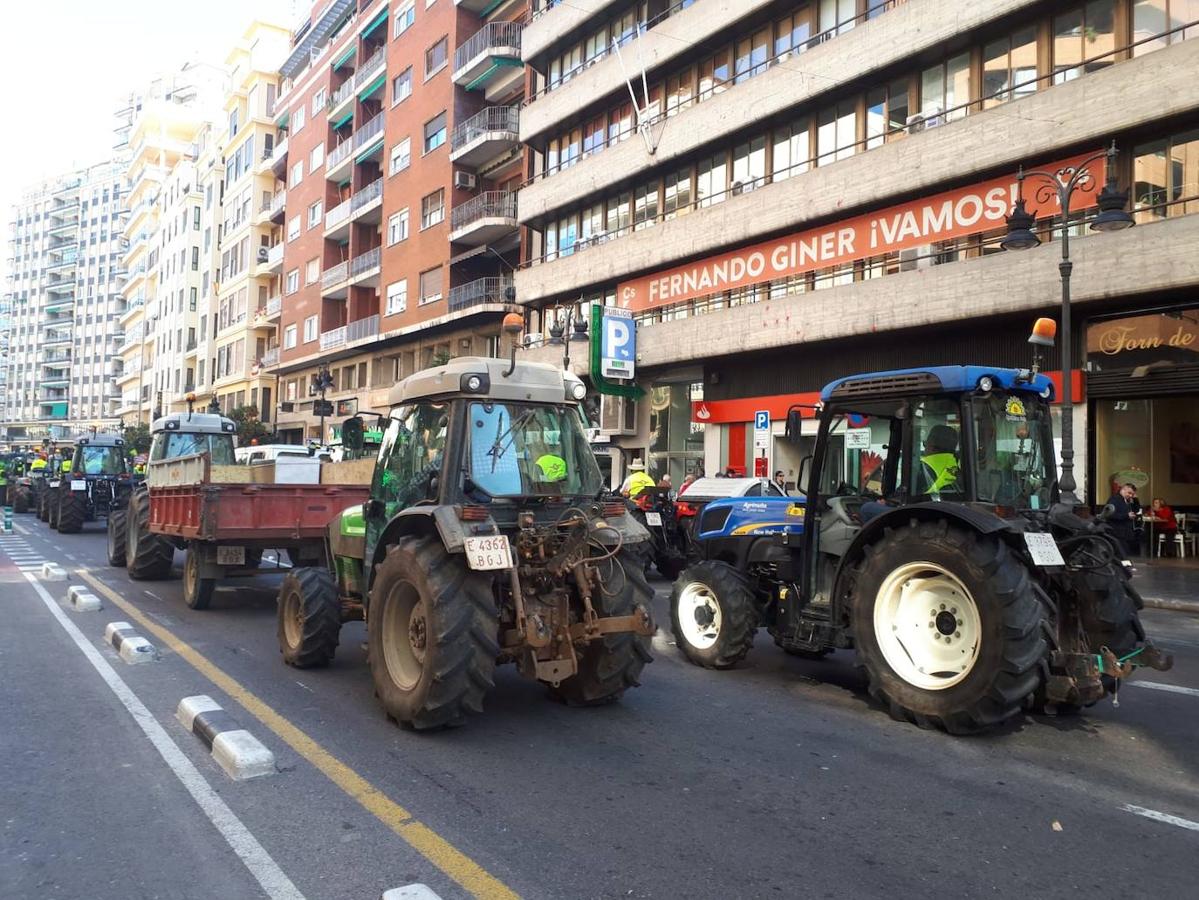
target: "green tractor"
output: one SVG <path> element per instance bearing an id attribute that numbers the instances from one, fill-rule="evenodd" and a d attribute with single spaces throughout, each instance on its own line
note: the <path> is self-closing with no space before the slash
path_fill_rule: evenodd
<path id="1" fill-rule="evenodd" d="M 110 514 L 122 501 L 130 486 L 131 476 L 126 460 L 124 440 L 119 436 L 111 434 L 94 434 L 77 440 L 69 469 L 62 472 L 62 476 L 50 499 L 50 524 L 62 534 L 80 533 L 85 522 L 108 518 Z"/>
<path id="2" fill-rule="evenodd" d="M 369 501 L 346 511 L 329 526 L 329 566 L 295 568 L 285 577 L 278 599 L 278 638 L 284 661 L 299 668 L 326 664 L 333 659 L 343 621 L 366 620 L 369 662 L 376 693 L 389 717 L 416 730 L 454 725 L 481 709 L 497 663 L 513 662 L 525 676 L 546 683 L 555 697 L 575 705 L 608 703 L 636 684 L 649 654 L 651 591 L 644 574 L 649 537 L 618 498 L 607 493 L 579 411 L 586 387 L 574 376 L 547 365 L 512 361 L 463 357 L 407 378 L 391 389 L 391 411 L 373 471 Z"/>

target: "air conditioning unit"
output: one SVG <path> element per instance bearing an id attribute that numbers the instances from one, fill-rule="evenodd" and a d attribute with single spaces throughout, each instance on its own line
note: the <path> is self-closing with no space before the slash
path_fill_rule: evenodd
<path id="1" fill-rule="evenodd" d="M 922 245 L 917 247 L 899 250 L 899 266 L 900 272 L 919 270 L 930 268 L 934 263 L 932 245 Z"/>
<path id="2" fill-rule="evenodd" d="M 269 257 L 269 249 L 266 247 L 260 247 L 258 250 L 258 254 L 257 256 L 258 262 L 263 263 L 267 262 Z"/>
<path id="3" fill-rule="evenodd" d="M 929 129 L 937 127 L 944 123 L 946 120 L 944 116 L 939 114 L 937 115 L 931 115 L 926 117 L 924 123 L 924 128 Z"/>
<path id="4" fill-rule="evenodd" d="M 914 114 L 908 116 L 905 123 L 908 134 L 915 134 L 921 132 L 925 129 L 925 117 L 921 114 Z"/>
<path id="5" fill-rule="evenodd" d="M 453 177 L 453 184 L 456 189 L 473 190 L 477 188 L 477 177 L 472 173 L 456 170 Z"/>
<path id="6" fill-rule="evenodd" d="M 636 433 L 637 406 L 636 401 L 629 398 L 614 397 L 609 395 L 600 395 L 600 432 L 606 434 L 631 435 Z"/>

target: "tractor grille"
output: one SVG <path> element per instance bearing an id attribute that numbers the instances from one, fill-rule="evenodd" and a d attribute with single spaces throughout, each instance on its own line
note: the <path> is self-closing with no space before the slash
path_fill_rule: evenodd
<path id="1" fill-rule="evenodd" d="M 873 378 L 856 379 L 843 382 L 833 389 L 830 396 L 835 399 L 858 398 L 872 398 L 940 391 L 942 386 L 940 381 L 934 374 L 917 372 L 908 374 Z"/>
<path id="2" fill-rule="evenodd" d="M 731 507 L 719 507 L 721 508 L 705 509 L 702 513 L 700 519 L 700 532 L 705 533 L 722 530 L 731 512 Z"/>

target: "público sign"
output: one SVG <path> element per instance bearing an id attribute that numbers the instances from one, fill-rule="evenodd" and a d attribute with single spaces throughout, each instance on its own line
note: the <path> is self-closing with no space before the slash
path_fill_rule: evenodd
<path id="1" fill-rule="evenodd" d="M 601 340 L 601 374 L 607 378 L 632 379 L 635 373 L 636 343 L 636 330 L 631 311 L 616 307 L 604 307 L 602 317 Z"/>

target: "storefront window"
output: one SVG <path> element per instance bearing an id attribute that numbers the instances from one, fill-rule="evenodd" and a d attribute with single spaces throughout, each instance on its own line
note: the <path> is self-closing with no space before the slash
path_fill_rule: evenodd
<path id="1" fill-rule="evenodd" d="M 698 382 L 655 385 L 650 392 L 650 438 L 648 471 L 656 480 L 668 473 L 676 490 L 687 473 L 703 467 L 704 453 L 704 424 L 691 421 L 692 400 L 703 400 L 703 384 Z"/>

